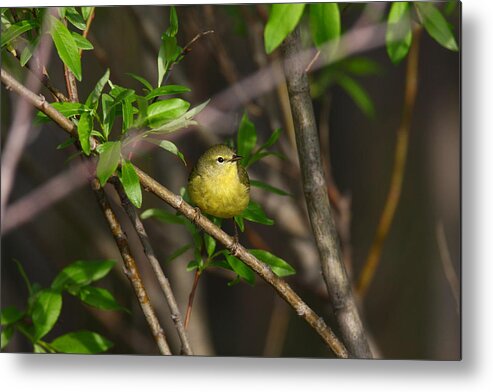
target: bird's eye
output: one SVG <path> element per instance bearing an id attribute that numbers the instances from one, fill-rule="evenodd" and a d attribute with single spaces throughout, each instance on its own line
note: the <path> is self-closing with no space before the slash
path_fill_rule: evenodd
<path id="1" fill-rule="evenodd" d="M 224 162 L 224 158 L 222 157 L 218 157 L 217 160 L 219 163 L 223 163 Z"/>

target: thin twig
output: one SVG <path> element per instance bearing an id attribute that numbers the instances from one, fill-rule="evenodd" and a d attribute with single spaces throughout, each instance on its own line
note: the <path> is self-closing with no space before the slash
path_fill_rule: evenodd
<path id="1" fill-rule="evenodd" d="M 436 232 L 437 242 L 438 246 L 444 274 L 452 292 L 455 301 L 457 314 L 460 314 L 460 283 L 454 268 L 448 247 L 443 223 L 441 221 L 436 223 Z"/>
<path id="2" fill-rule="evenodd" d="M 320 158 L 320 149 L 317 129 L 312 101 L 310 96 L 308 78 L 305 72 L 305 63 L 301 61 L 298 55 L 301 49 L 300 29 L 298 28 L 287 37 L 282 46 L 282 50 L 286 60 L 284 66 L 294 124 L 304 192 L 311 225 L 319 253 L 322 270 L 332 306 L 345 343 L 352 355 L 359 358 L 371 358 L 372 354 L 367 339 L 342 259 L 335 225 L 327 193 L 327 188 Z"/>
<path id="3" fill-rule="evenodd" d="M 182 317 L 180 312 L 173 292 L 170 284 L 156 256 L 144 226 L 135 207 L 131 204 L 121 184 L 118 180 L 112 181 L 118 193 L 123 207 L 131 221 L 134 228 L 137 233 L 149 262 L 157 278 L 170 312 L 172 321 L 175 325 L 182 347 L 181 352 L 187 355 L 193 355 L 189 340 L 182 321 Z"/>
<path id="4" fill-rule="evenodd" d="M 136 168 L 141 184 L 145 190 L 151 192 L 175 209 L 221 243 L 234 255 L 244 262 L 277 291 L 282 298 L 313 328 L 338 357 L 348 358 L 349 354 L 345 347 L 326 324 L 324 320 L 309 307 L 293 290 L 285 281 L 274 274 L 271 269 L 246 250 L 243 246 L 235 242 L 234 239 L 200 213 L 193 207 L 184 201 L 182 197 L 174 194 L 140 169 Z M 26 98 L 30 103 L 44 113 L 72 136 L 76 136 L 76 130 L 74 124 L 46 102 L 20 84 L 6 71 L 2 68 L 0 74 L 1 81 L 10 89 Z"/>
<path id="5" fill-rule="evenodd" d="M 192 309 L 196 290 L 201 274 L 201 270 L 197 269 L 194 276 L 194 279 L 191 291 L 189 295 L 189 297 L 184 325 L 185 329 L 187 328 L 191 318 Z"/>
<path id="6" fill-rule="evenodd" d="M 110 205 L 105 193 L 97 179 L 91 180 L 91 187 L 93 190 L 113 236 L 121 254 L 124 264 L 124 271 L 132 286 L 137 297 L 140 306 L 142 310 L 156 342 L 161 354 L 166 355 L 172 355 L 166 340 L 166 337 L 153 308 L 141 278 L 134 258 L 130 250 L 127 237 Z"/>
<path id="7" fill-rule="evenodd" d="M 69 98 L 71 102 L 79 102 L 77 86 L 75 77 L 68 67 L 64 64 L 64 73 L 67 91 Z"/>
<path id="8" fill-rule="evenodd" d="M 316 62 L 319 57 L 321 53 L 321 52 L 319 49 L 315 54 L 310 62 L 309 62 L 304 71 L 305 73 L 309 73 L 311 69 L 311 68 L 315 62 Z"/>
<path id="9" fill-rule="evenodd" d="M 388 193 L 384 208 L 377 227 L 375 237 L 370 249 L 367 259 L 358 280 L 357 286 L 357 292 L 360 296 L 364 297 L 372 281 L 380 261 L 384 243 L 388 235 L 400 198 L 405 173 L 406 161 L 407 157 L 411 124 L 416 98 L 418 86 L 418 68 L 419 46 L 421 30 L 419 29 L 414 32 L 413 36 L 412 45 L 407 58 L 407 65 L 404 98 L 403 112 L 400 125 L 397 131 L 397 139 L 395 151 L 394 164 Z"/>
<path id="10" fill-rule="evenodd" d="M 169 79 L 170 76 L 175 64 L 176 64 L 183 59 L 182 58 L 186 56 L 191 50 L 192 45 L 199 39 L 209 34 L 214 33 L 214 30 L 207 30 L 209 31 L 204 31 L 199 33 L 190 41 L 186 44 L 178 56 L 176 61 L 172 62 L 168 70 L 164 81 L 163 84 L 166 84 Z"/>

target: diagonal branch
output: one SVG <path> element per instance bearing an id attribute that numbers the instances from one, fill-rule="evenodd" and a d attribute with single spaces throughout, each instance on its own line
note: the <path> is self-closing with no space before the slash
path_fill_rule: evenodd
<path id="1" fill-rule="evenodd" d="M 170 191 L 140 169 L 136 168 L 142 187 L 151 192 L 175 209 L 182 213 L 185 217 L 193 222 L 207 233 L 223 244 L 233 254 L 247 264 L 263 279 L 274 288 L 285 301 L 311 326 L 338 357 L 348 358 L 349 354 L 345 347 L 326 324 L 324 320 L 309 307 L 293 290 L 285 281 L 278 277 L 263 263 L 251 254 L 232 237 L 227 234 L 181 198 Z M 1 68 L 0 78 L 6 87 L 21 95 L 55 122 L 65 131 L 72 136 L 76 136 L 77 132 L 74 124 L 51 106 L 42 98 L 31 92 L 14 79 L 7 71 Z"/>
<path id="2" fill-rule="evenodd" d="M 135 208 L 131 203 L 126 195 L 121 183 L 116 179 L 113 183 L 119 195 L 123 207 L 131 221 L 134 228 L 138 235 L 148 260 L 157 278 L 164 295 L 170 311 L 172 320 L 178 333 L 182 346 L 182 352 L 187 355 L 193 355 L 189 340 L 182 321 L 182 317 L 180 312 L 173 292 L 170 284 L 155 254 L 143 224 L 139 217 Z"/>
<path id="3" fill-rule="evenodd" d="M 300 32 L 298 28 L 287 37 L 282 47 L 285 58 L 284 66 L 294 124 L 304 192 L 310 221 L 320 257 L 324 279 L 329 293 L 330 301 L 338 322 L 339 327 L 343 336 L 343 340 L 352 355 L 359 358 L 371 358 L 372 356 L 363 326 L 342 259 L 335 225 L 328 197 L 326 184 L 321 162 L 319 141 L 313 106 L 310 95 L 308 78 L 305 70 L 307 65 L 299 56 L 301 48 Z"/>
<path id="4" fill-rule="evenodd" d="M 150 301 L 137 268 L 136 262 L 130 250 L 126 234 L 124 233 L 118 220 L 110 205 L 107 197 L 98 180 L 93 178 L 90 185 L 96 196 L 97 200 L 109 226 L 116 243 L 119 249 L 125 266 L 124 271 L 131 283 L 145 317 L 160 351 L 164 355 L 172 355 L 166 340 L 165 335 Z"/>

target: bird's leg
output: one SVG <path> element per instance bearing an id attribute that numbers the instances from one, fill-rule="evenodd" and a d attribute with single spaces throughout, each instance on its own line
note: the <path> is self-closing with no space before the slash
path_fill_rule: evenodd
<path id="1" fill-rule="evenodd" d="M 230 248 L 230 251 L 233 256 L 237 256 L 238 249 L 240 245 L 239 242 L 239 237 L 236 221 L 233 219 L 234 232 L 233 243 Z"/>
<path id="2" fill-rule="evenodd" d="M 200 214 L 201 216 L 201 211 L 199 207 L 194 207 L 195 213 L 191 220 L 193 221 L 191 222 L 197 226 L 198 221 Z"/>

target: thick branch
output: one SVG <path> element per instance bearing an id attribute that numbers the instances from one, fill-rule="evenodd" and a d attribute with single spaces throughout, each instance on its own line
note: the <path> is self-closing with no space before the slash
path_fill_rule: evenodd
<path id="1" fill-rule="evenodd" d="M 210 221 L 180 197 L 174 194 L 140 169 L 136 168 L 140 181 L 144 189 L 153 193 L 172 207 L 179 211 L 187 218 L 195 223 L 206 232 L 227 247 L 235 256 L 239 258 L 249 266 L 263 279 L 272 286 L 279 294 L 319 335 L 338 357 L 345 358 L 349 357 L 347 350 L 320 316 L 315 313 L 292 289 L 286 282 L 278 277 L 263 263 L 251 254 L 242 246 L 236 243 L 234 239 Z M 43 99 L 26 89 L 9 74 L 1 68 L 1 81 L 10 89 L 20 94 L 59 125 L 64 130 L 74 137 L 77 133 L 74 124 L 49 105 Z"/>
<path id="2" fill-rule="evenodd" d="M 177 330 L 182 346 L 182 352 L 187 355 L 193 355 L 189 340 L 182 321 L 182 317 L 180 312 L 173 292 L 170 284 L 155 254 L 144 226 L 141 221 L 135 208 L 131 203 L 125 193 L 120 182 L 116 180 L 113 183 L 119 195 L 122 205 L 130 219 L 138 235 L 148 260 L 157 278 L 169 308 L 171 316 Z"/>
<path id="3" fill-rule="evenodd" d="M 309 91 L 308 77 L 305 71 L 307 65 L 298 57 L 301 50 L 300 32 L 297 28 L 285 41 L 282 48 L 286 59 L 284 65 L 295 129 L 298 152 L 302 175 L 303 186 L 310 220 L 321 261 L 323 274 L 335 314 L 345 343 L 352 355 L 361 358 L 368 358 L 372 357 L 365 333 L 342 260 L 336 229 L 327 193 L 327 188 L 320 158 L 320 151 L 318 135 L 312 103 Z"/>

